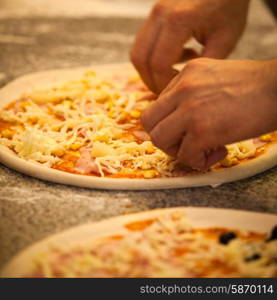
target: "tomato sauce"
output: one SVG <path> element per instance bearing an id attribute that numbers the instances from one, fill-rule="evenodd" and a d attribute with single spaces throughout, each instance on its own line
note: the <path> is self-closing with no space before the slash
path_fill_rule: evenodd
<path id="1" fill-rule="evenodd" d="M 131 231 L 141 231 L 148 227 L 155 222 L 155 219 L 147 219 L 149 220 L 145 220 L 133 222 L 126 224 L 125 225 L 126 228 Z"/>

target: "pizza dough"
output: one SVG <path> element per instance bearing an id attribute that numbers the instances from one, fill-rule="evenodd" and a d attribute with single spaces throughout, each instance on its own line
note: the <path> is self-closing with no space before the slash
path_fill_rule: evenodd
<path id="1" fill-rule="evenodd" d="M 258 251 L 254 245 L 256 240 L 263 240 L 267 239 L 266 246 L 271 247 L 271 252 L 276 253 L 276 236 L 270 244 L 268 239 L 273 228 L 277 223 L 277 216 L 272 214 L 268 214 L 225 209 L 180 207 L 182 208 L 175 208 L 154 210 L 112 218 L 98 222 L 79 226 L 61 233 L 51 236 L 31 246 L 16 256 L 2 271 L 1 277 L 18 277 L 30 275 L 31 270 L 34 266 L 33 264 L 36 259 L 41 260 L 45 263 L 45 254 L 54 249 L 60 249 L 66 252 L 70 249 L 79 251 L 87 246 L 91 247 L 94 243 L 102 239 L 111 238 L 118 241 L 122 237 L 135 236 L 141 232 L 143 237 L 154 237 L 155 232 L 159 232 L 159 227 L 155 227 L 163 220 L 163 225 L 161 229 L 165 228 L 170 231 L 174 227 L 172 221 L 180 224 L 175 227 L 179 234 L 184 233 L 182 224 L 188 226 L 182 223 L 178 223 L 182 218 L 191 225 L 189 225 L 192 230 L 211 230 L 212 234 L 222 230 L 231 231 L 240 233 L 244 235 L 250 232 L 249 248 L 246 255 L 252 255 L 253 250 Z M 231 247 L 229 255 L 235 255 L 235 261 L 239 258 L 242 253 L 241 247 L 237 247 L 235 241 Z M 254 264 L 242 266 L 244 273 L 255 271 L 257 266 L 254 261 Z M 138 250 L 146 255 L 150 254 L 139 243 Z M 133 248 L 134 240 L 130 238 L 127 243 L 128 249 Z M 81 267 L 94 262 L 83 258 Z M 162 251 L 164 245 L 161 244 L 155 251 Z M 228 241 L 219 241 L 220 244 L 226 245 Z M 101 255 L 107 250 L 102 249 Z M 200 239 L 200 248 L 204 245 L 202 244 Z M 175 255 L 182 255 L 179 252 Z M 200 261 L 204 259 L 200 256 Z M 255 273 L 250 273 L 252 277 Z M 63 256 L 64 259 L 69 256 Z M 220 255 L 219 260 L 223 258 Z M 178 241 L 177 246 L 180 245 Z"/>
<path id="2" fill-rule="evenodd" d="M 277 165 L 277 143 L 268 146 L 266 153 L 255 158 L 232 167 L 221 169 L 203 174 L 189 175 L 182 177 L 145 179 L 113 178 L 105 178 L 68 173 L 46 167 L 37 163 L 22 159 L 15 155 L 11 150 L 0 144 L 0 162 L 13 169 L 31 176 L 45 180 L 59 183 L 91 188 L 123 190 L 142 190 L 179 188 L 201 186 L 211 185 L 216 186 L 226 182 L 229 182 L 249 177 L 262 172 Z M 40 89 L 49 88 L 60 83 L 70 80 L 78 79 L 86 70 L 91 69 L 95 70 L 100 74 L 119 74 L 132 72 L 132 67 L 128 64 L 121 64 L 117 65 L 108 65 L 85 68 L 58 70 L 48 71 L 36 73 L 21 77 L 0 90 L 0 109 L 6 106 L 24 93 L 28 93 L 34 89 Z"/>

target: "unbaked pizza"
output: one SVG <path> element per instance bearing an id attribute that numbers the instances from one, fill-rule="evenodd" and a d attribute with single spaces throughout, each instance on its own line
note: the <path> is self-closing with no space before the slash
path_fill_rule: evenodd
<path id="1" fill-rule="evenodd" d="M 62 246 L 61 240 L 58 247 L 50 243 L 46 250 L 28 256 L 28 262 L 25 261 L 25 269 L 20 268 L 20 262 L 24 262 L 25 258 L 19 256 L 8 272 L 8 276 L 14 276 L 14 271 L 22 277 L 277 277 L 277 227 L 273 228 L 271 232 L 267 233 L 213 226 L 203 228 L 192 226 L 182 210 L 153 215 L 150 210 L 148 216 L 140 220 L 135 214 L 132 221 L 124 222 L 119 226 L 115 223 L 110 223 L 108 228 L 118 227 L 116 231 L 109 235 L 89 239 L 89 230 L 80 230 L 75 232 L 75 236 L 79 235 L 87 238 L 86 242 L 68 246 Z M 72 234 L 66 238 L 74 238 Z"/>
<path id="2" fill-rule="evenodd" d="M 155 99 L 148 97 L 149 93 L 137 75 L 123 72 L 100 73 L 90 70 L 85 72 L 76 79 L 57 84 L 53 83 L 51 87 L 29 91 L 21 94 L 18 98 L 11 101 L 0 112 L 0 145 L 7 147 L 19 158 L 49 168 L 73 174 L 113 178 L 143 179 L 164 178 L 198 175 L 199 171 L 185 168 L 178 164 L 176 160 L 155 147 L 141 125 L 140 120 L 141 113 L 150 106 Z M 208 172 L 212 173 L 224 169 L 230 169 L 266 154 L 269 148 L 276 143 L 277 134 L 274 132 L 249 140 L 227 146 L 228 154 L 226 158 L 212 167 Z"/>

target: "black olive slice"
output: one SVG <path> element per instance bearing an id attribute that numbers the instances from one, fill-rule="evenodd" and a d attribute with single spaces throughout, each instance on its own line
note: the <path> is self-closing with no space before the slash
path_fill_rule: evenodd
<path id="1" fill-rule="evenodd" d="M 270 235 L 269 238 L 265 241 L 267 242 L 274 241 L 272 240 L 277 240 L 277 224 L 272 230 Z"/>
<path id="2" fill-rule="evenodd" d="M 230 241 L 236 238 L 238 236 L 233 232 L 226 232 L 228 233 L 224 233 L 219 236 L 219 243 L 224 244 L 222 245 L 227 245 Z"/>
<path id="3" fill-rule="evenodd" d="M 256 253 L 252 255 L 246 258 L 245 257 L 245 262 L 251 262 L 257 260 L 261 258 L 261 255 L 257 253 Z"/>

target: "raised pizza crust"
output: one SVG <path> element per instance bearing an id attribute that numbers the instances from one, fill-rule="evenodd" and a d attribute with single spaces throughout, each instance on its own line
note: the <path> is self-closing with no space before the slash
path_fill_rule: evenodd
<path id="1" fill-rule="evenodd" d="M 105 178 L 67 173 L 46 167 L 20 158 L 5 146 L 0 145 L 0 161 L 7 166 L 18 171 L 34 177 L 53 182 L 91 188 L 122 190 L 144 190 L 192 187 L 209 185 L 213 186 L 250 177 L 269 169 L 277 165 L 277 143 L 268 146 L 265 154 L 260 155 L 256 158 L 241 163 L 235 166 L 227 168 L 223 168 L 202 174 L 193 175 L 189 175 L 182 177 L 166 178 L 146 179 L 112 178 Z M 0 109 L 6 106 L 24 93 L 30 92 L 34 89 L 48 88 L 68 80 L 77 79 L 87 70 L 92 68 L 79 68 L 75 69 L 55 70 L 35 73 L 21 77 L 0 90 Z M 100 73 L 113 74 L 122 73 L 123 69 L 125 73 L 132 72 L 132 68 L 130 64 L 117 64 L 113 65 L 94 66 L 93 69 Z"/>
<path id="2" fill-rule="evenodd" d="M 181 207 L 177 208 L 161 209 L 147 211 L 123 216 L 116 217 L 98 222 L 79 226 L 51 236 L 41 241 L 36 243 L 20 253 L 6 265 L 0 273 L 0 277 L 20 277 L 25 276 L 30 273 L 33 266 L 34 259 L 39 255 L 47 252 L 53 248 L 70 249 L 77 247 L 85 247 L 95 241 L 107 237 L 117 236 L 130 234 L 130 224 L 141 223 L 145 223 L 150 220 L 155 220 L 169 216 L 184 216 L 186 220 L 192 228 L 201 229 L 223 228 L 227 230 L 236 230 L 242 233 L 247 232 L 253 232 L 263 235 L 267 235 L 277 223 L 277 216 L 272 214 L 259 213 L 226 209 Z"/>

